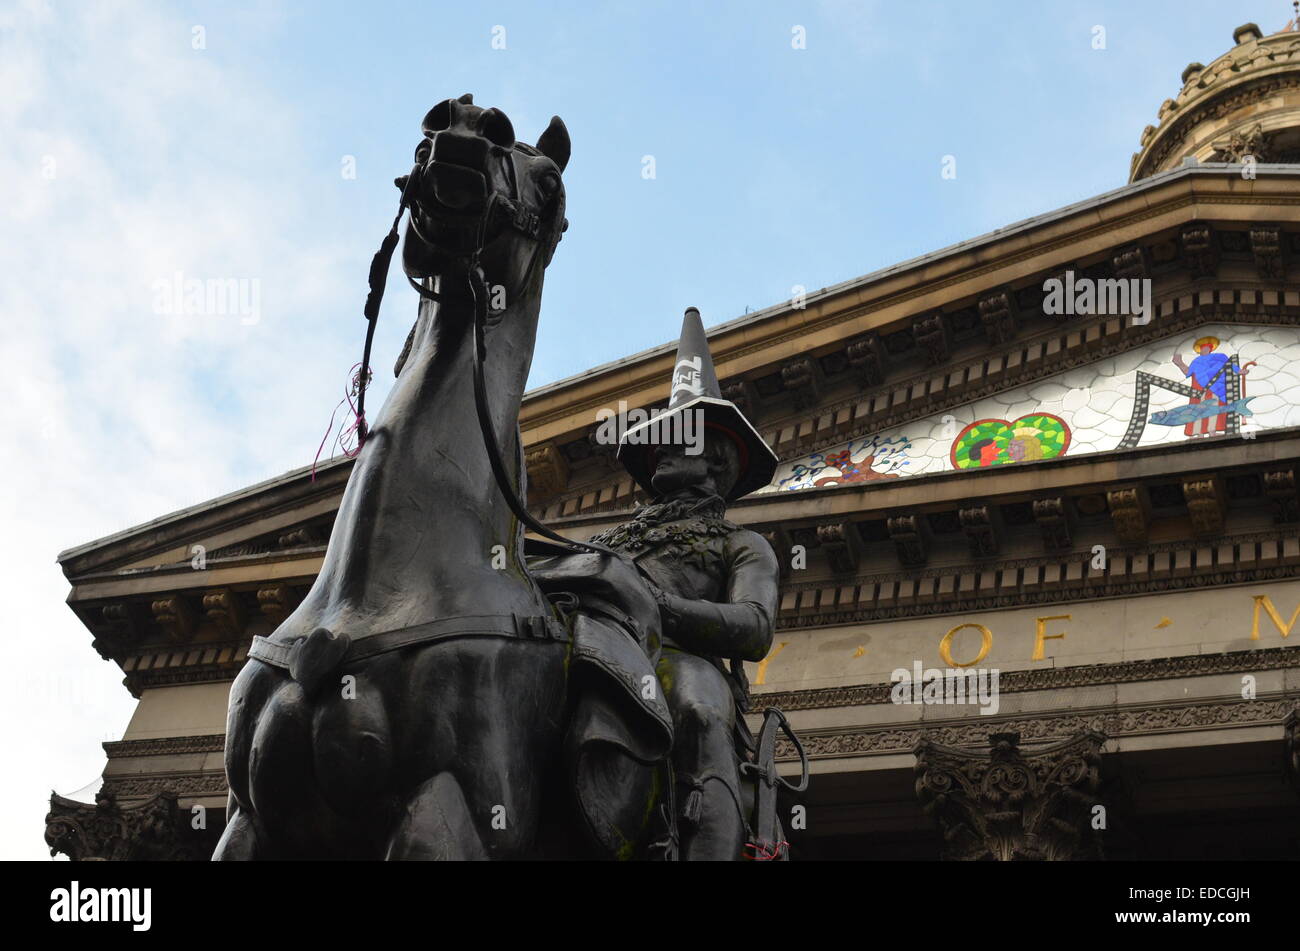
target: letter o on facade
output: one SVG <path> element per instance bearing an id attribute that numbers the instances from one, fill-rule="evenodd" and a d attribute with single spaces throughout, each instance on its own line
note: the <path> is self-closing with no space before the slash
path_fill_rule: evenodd
<path id="1" fill-rule="evenodd" d="M 951 667 L 962 668 L 973 666 L 983 660 L 991 649 L 993 638 L 991 630 L 984 625 L 972 622 L 959 625 L 951 629 L 941 640 L 939 646 L 939 654 L 944 663 Z M 982 641 L 980 650 L 977 656 L 972 660 L 962 663 L 955 661 L 951 653 L 952 640 L 956 634 L 964 628 L 977 628 L 980 632 Z"/>

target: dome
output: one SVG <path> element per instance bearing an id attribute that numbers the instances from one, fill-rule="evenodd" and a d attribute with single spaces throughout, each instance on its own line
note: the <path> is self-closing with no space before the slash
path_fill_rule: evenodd
<path id="1" fill-rule="evenodd" d="M 1207 65 L 1192 62 L 1182 71 L 1182 88 L 1173 99 L 1166 99 L 1157 112 L 1158 125 L 1145 127 L 1140 140 L 1141 150 L 1132 157 L 1130 182 L 1180 166 L 1189 156 L 1199 162 L 1240 162 L 1243 155 L 1253 155 L 1259 163 L 1300 163 L 1300 33 L 1294 20 L 1284 30 L 1265 37 L 1256 24 L 1246 23 L 1233 32 L 1234 47 Z"/>

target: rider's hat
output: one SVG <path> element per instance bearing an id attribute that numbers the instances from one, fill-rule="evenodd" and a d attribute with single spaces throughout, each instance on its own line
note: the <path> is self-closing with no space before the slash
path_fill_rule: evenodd
<path id="1" fill-rule="evenodd" d="M 1217 350 L 1220 343 L 1219 339 L 1213 336 L 1205 336 L 1195 341 L 1193 348 L 1198 354 L 1202 345 L 1208 345 Z"/>
<path id="2" fill-rule="evenodd" d="M 705 436 L 726 435 L 738 448 L 739 474 L 727 497 L 730 502 L 771 483 L 779 459 L 734 403 L 722 397 L 699 311 L 692 306 L 686 310 L 671 382 L 668 409 L 661 414 L 626 431 L 619 442 L 617 457 L 638 484 L 653 495 L 654 451 L 657 446 L 672 441 L 702 422 Z M 686 413 L 696 414 L 687 427 L 682 425 Z"/>

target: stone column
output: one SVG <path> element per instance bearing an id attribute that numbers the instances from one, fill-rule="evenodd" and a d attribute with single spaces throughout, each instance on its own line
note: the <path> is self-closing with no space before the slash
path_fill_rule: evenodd
<path id="1" fill-rule="evenodd" d="M 205 830 L 192 830 L 189 814 L 178 808 L 176 792 L 163 792 L 142 803 L 125 807 L 119 805 L 113 795 L 100 792 L 94 804 L 82 803 L 52 794 L 46 821 L 45 839 L 52 855 L 62 852 L 73 861 L 134 861 L 147 860 L 182 861 L 205 861 L 210 858 L 221 831 L 221 816 L 210 816 Z"/>
<path id="2" fill-rule="evenodd" d="M 945 746 L 923 739 L 914 747 L 917 797 L 925 811 L 935 819 L 944 838 L 943 859 L 1001 861 L 1102 859 L 1100 837 L 1094 829 L 1094 807 L 1098 805 L 1100 751 L 1106 736 L 1090 730 L 1062 742 L 1028 752 L 1019 750 L 1019 733 L 991 733 L 989 752 Z"/>
<path id="3" fill-rule="evenodd" d="M 1285 767 L 1288 780 L 1296 792 L 1300 794 L 1300 708 L 1291 712 L 1284 722 L 1284 745 Z"/>

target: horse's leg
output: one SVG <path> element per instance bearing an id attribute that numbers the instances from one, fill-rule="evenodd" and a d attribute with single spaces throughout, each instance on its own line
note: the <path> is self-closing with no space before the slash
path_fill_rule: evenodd
<path id="1" fill-rule="evenodd" d="M 231 861 L 252 860 L 268 857 L 267 843 L 248 804 L 251 800 L 249 779 L 254 736 L 268 700 L 283 680 L 275 671 L 251 660 L 241 671 L 232 685 L 228 709 L 224 761 L 229 789 L 225 826 L 212 857 L 214 861 Z"/>
<path id="2" fill-rule="evenodd" d="M 407 800 L 388 842 L 389 859 L 514 859 L 526 857 L 533 848 L 542 815 L 543 787 L 558 756 L 566 678 L 565 661 L 568 646 L 560 642 L 538 643 L 510 637 L 460 641 L 444 649 L 432 648 L 414 661 L 414 697 L 437 697 L 442 701 L 435 711 L 417 699 L 410 714 L 423 709 L 436 723 L 421 732 L 434 773 Z"/>
<path id="3" fill-rule="evenodd" d="M 227 818 L 226 824 L 212 857 L 212 861 L 248 861 L 261 859 L 266 857 L 262 841 L 252 817 L 238 805 L 233 794 L 228 797 Z"/>
<path id="4" fill-rule="evenodd" d="M 323 797 L 316 771 L 313 717 L 320 705 L 306 695 L 301 684 L 276 669 L 251 659 L 232 685 L 225 752 L 226 769 L 233 806 L 228 817 L 229 841 L 221 855 L 233 858 L 250 849 L 260 858 L 285 855 L 316 858 L 374 858 L 377 848 L 367 849 L 357 822 L 339 814 Z"/>
<path id="5" fill-rule="evenodd" d="M 407 804 L 389 843 L 386 859 L 391 860 L 486 860 L 488 856 L 477 830 L 475 821 L 460 785 L 451 773 L 443 772 L 422 784 Z"/>

